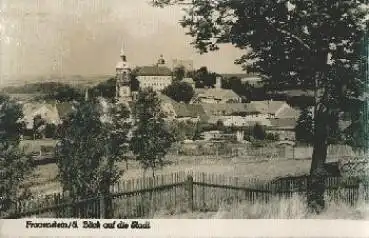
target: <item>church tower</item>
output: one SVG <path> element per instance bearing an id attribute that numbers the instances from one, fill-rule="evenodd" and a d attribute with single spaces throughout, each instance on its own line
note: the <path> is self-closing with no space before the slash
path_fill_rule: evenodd
<path id="1" fill-rule="evenodd" d="M 131 69 L 128 62 L 127 63 L 127 58 L 124 52 L 122 47 L 120 55 L 121 59 L 122 60 L 118 62 L 116 66 L 116 97 L 118 101 L 129 101 L 132 99 L 131 90 L 130 83 L 131 85 Z"/>

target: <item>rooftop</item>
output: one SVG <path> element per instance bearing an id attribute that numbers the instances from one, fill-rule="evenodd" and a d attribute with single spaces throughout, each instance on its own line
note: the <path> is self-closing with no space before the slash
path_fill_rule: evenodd
<path id="1" fill-rule="evenodd" d="M 229 89 L 213 88 L 209 88 L 211 89 L 197 89 L 195 90 L 195 94 L 199 97 L 207 98 L 224 99 L 228 99 L 239 98 L 240 96 L 236 94 L 233 90 Z"/>
<path id="2" fill-rule="evenodd" d="M 153 66 L 144 66 L 139 68 L 137 74 L 139 76 L 171 76 L 172 74 L 171 70 L 167 67 L 163 66 L 159 66 L 155 65 Z"/>

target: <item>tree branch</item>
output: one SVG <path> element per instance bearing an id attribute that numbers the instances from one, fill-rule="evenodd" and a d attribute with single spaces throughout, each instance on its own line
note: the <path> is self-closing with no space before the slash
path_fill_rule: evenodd
<path id="1" fill-rule="evenodd" d="M 311 50 L 312 50 L 310 46 L 306 43 L 299 37 L 294 34 L 292 34 L 292 33 L 282 29 L 278 28 L 271 24 L 269 24 L 272 28 L 279 32 L 288 36 L 294 39 L 298 42 L 306 49 L 310 51 Z"/>

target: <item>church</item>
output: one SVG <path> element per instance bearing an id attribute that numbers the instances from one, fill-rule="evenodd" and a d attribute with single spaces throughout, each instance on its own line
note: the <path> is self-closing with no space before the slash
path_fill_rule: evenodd
<path id="1" fill-rule="evenodd" d="M 143 66 L 138 68 L 137 73 L 137 81 L 138 79 L 140 89 L 151 88 L 155 91 L 159 92 L 172 83 L 173 77 L 172 70 L 166 66 L 166 62 L 161 54 L 156 64 L 151 66 Z M 118 102 L 126 102 L 130 101 L 135 100 L 138 92 L 131 90 L 132 70 L 130 65 L 127 60 L 127 57 L 122 47 L 120 55 L 121 60 L 116 64 L 116 97 Z"/>

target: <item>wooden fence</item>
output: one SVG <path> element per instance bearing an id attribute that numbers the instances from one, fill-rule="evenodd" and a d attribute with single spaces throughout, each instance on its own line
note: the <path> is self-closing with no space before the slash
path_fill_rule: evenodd
<path id="1" fill-rule="evenodd" d="M 161 175 L 154 178 L 150 177 L 134 179 L 120 182 L 111 187 L 109 196 L 95 196 L 75 201 L 70 200 L 68 196 L 61 194 L 57 194 L 33 200 L 18 201 L 12 213 L 2 216 L 6 218 L 37 217 L 70 218 L 68 217 L 83 218 L 144 218 L 152 217 L 154 213 L 163 210 L 175 213 L 190 211 L 217 211 L 222 204 L 233 204 L 245 201 L 253 203 L 258 202 L 269 202 L 272 198 L 285 197 L 290 197 L 296 194 L 304 195 L 306 191 L 307 178 L 297 178 L 268 182 L 248 178 L 226 177 L 222 175 L 199 173 L 188 173 L 180 172 L 167 175 Z M 354 179 L 344 179 L 340 177 L 326 178 L 326 195 L 331 198 L 346 202 L 353 205 L 360 199 L 368 200 L 368 187 Z"/>

